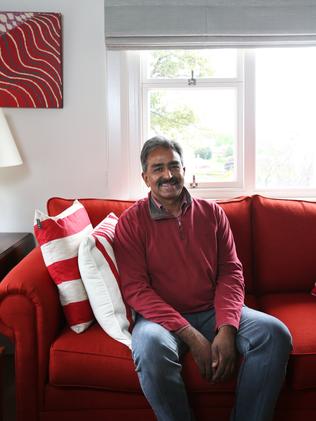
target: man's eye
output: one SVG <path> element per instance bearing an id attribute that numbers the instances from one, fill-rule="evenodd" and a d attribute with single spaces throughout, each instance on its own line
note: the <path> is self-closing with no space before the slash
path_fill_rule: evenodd
<path id="1" fill-rule="evenodd" d="M 162 171 L 162 167 L 155 167 L 153 171 L 157 173 Z"/>

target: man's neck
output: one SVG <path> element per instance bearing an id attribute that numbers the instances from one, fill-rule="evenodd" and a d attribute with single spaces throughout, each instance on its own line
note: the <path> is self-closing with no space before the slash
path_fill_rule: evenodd
<path id="1" fill-rule="evenodd" d="M 183 189 L 182 191 L 178 197 L 167 200 L 169 199 L 163 200 L 159 199 L 151 192 L 152 195 L 155 201 L 162 205 L 165 210 L 166 210 L 174 216 L 178 216 L 181 212 L 181 208 L 183 193 Z"/>

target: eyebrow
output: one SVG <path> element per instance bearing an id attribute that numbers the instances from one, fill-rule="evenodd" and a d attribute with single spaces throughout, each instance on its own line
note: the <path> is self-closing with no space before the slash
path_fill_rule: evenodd
<path id="1" fill-rule="evenodd" d="M 180 161 L 176 160 L 174 160 L 167 163 L 168 166 L 171 165 L 177 164 L 178 166 L 180 163 Z M 152 164 L 151 167 L 154 168 L 160 167 L 165 165 L 163 164 L 165 163 L 155 163 L 157 164 Z"/>

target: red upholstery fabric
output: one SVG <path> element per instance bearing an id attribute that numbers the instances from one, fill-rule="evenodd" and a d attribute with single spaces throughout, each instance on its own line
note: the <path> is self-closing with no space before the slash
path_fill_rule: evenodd
<path id="1" fill-rule="evenodd" d="M 298 421 L 304 420 L 315 420 L 316 411 L 314 412 L 314 417 L 310 417 L 304 418 L 304 416 L 298 417 L 299 408 L 304 414 L 304 409 L 311 415 L 313 410 L 315 411 L 316 407 L 316 389 L 297 390 L 293 390 L 289 385 L 285 385 L 282 390 L 278 402 L 276 410 L 280 413 L 282 409 L 285 414 L 296 412 L 296 418 L 294 416 L 288 419 L 295 419 Z M 286 418 L 280 417 L 281 420 Z M 279 416 L 276 420 L 279 421 Z"/>
<path id="2" fill-rule="evenodd" d="M 82 388 L 74 386 L 61 387 L 48 384 L 45 393 L 45 409 L 50 410 L 72 410 L 103 409 L 125 410 L 145 409 L 149 409 L 150 407 L 145 397 L 141 391 L 138 393 L 115 392 L 99 388 Z M 104 420 L 111 420 L 111 418 L 106 418 L 105 416 Z"/>
<path id="3" fill-rule="evenodd" d="M 118 394 L 106 391 L 92 389 L 88 390 L 56 388 L 48 385 L 46 393 L 47 400 L 46 407 L 47 411 L 41 413 L 40 421 L 56 421 L 57 416 L 59 421 L 67 421 L 71 420 L 82 421 L 90 420 L 97 421 L 126 421 L 153 421 L 156 419 L 149 408 L 144 396 L 137 394 Z M 315 408 L 316 394 L 315 390 L 297 391 L 294 392 L 287 388 L 282 391 L 276 410 L 276 416 L 273 421 L 314 421 L 315 417 Z M 189 398 L 198 421 L 204 421 L 214 420 L 218 421 L 228 421 L 230 412 L 234 402 L 234 393 L 217 393 L 213 394 L 201 393 L 190 394 Z M 58 408 L 58 415 L 55 413 Z"/>
<path id="4" fill-rule="evenodd" d="M 259 293 L 301 291 L 311 291 L 316 279 L 316 202 L 292 200 L 271 199 L 259 196 L 253 196 L 253 228 L 256 286 Z"/>
<path id="5" fill-rule="evenodd" d="M 41 251 L 38 246 L 20 262 L 3 280 L 0 285 L 0 332 L 10 336 L 15 344 L 15 373 L 17 420 L 23 419 L 23 414 L 28 414 L 30 420 L 36 419 L 37 401 L 42 400 L 43 386 L 47 379 L 47 371 L 49 356 L 49 347 L 59 331 L 59 325 L 62 319 L 62 311 L 59 301 L 57 290 L 49 275 L 43 260 Z"/>
<path id="6" fill-rule="evenodd" d="M 120 216 L 123 211 L 132 205 L 134 201 L 115 200 L 107 199 L 92 199 L 88 198 L 86 199 L 78 199 L 83 205 L 87 211 L 92 224 L 94 227 L 104 219 L 110 212 L 114 212 L 116 216 Z M 48 200 L 47 205 L 48 214 L 51 216 L 56 216 L 71 205 L 74 199 L 67 199 L 55 197 Z"/>
<path id="7" fill-rule="evenodd" d="M 73 386 L 103 388 L 113 391 L 126 391 L 140 392 L 140 388 L 129 348 L 119 342 L 112 339 L 96 324 L 80 335 L 73 334 L 68 328 L 63 332 L 52 345 L 50 353 L 50 382 L 55 385 L 62 386 Z"/>
<path id="8" fill-rule="evenodd" d="M 69 329 L 65 330 L 52 345 L 50 353 L 50 382 L 52 385 L 65 387 L 83 387 L 104 389 L 115 392 L 128 392 L 141 393 L 141 389 L 139 383 L 132 359 L 130 350 L 125 346 L 109 337 L 97 324 L 96 324 L 80 335 L 76 334 Z M 233 392 L 235 387 L 235 381 L 223 384 L 218 384 L 214 385 L 202 379 L 200 375 L 197 367 L 189 353 L 185 356 L 183 373 L 188 389 L 195 392 L 202 391 L 228 391 Z"/>
<path id="9" fill-rule="evenodd" d="M 251 197 L 241 197 L 233 200 L 221 201 L 217 202 L 224 210 L 229 220 L 233 234 L 236 246 L 238 256 L 243 266 L 246 290 L 248 293 L 254 292 L 253 279 L 253 271 L 252 264 L 253 258 L 251 228 Z"/>
<path id="10" fill-rule="evenodd" d="M 287 326 L 292 334 L 293 342 L 293 351 L 289 363 L 288 378 L 293 389 L 303 389 L 316 388 L 316 297 L 302 293 L 283 293 L 281 294 L 272 294 L 265 296 L 260 299 L 261 304 L 264 311 L 282 320 Z"/>
<path id="11" fill-rule="evenodd" d="M 102 410 L 94 409 L 92 405 L 91 405 L 90 409 L 84 410 L 67 410 L 63 412 L 62 411 L 57 414 L 54 411 L 50 412 L 42 412 L 40 415 L 40 421 L 56 421 L 57 418 L 60 421 L 85 421 L 89 420 L 98 421 L 127 421 L 138 421 L 142 420 L 151 421 L 156 421 L 156 418 L 153 413 L 151 409 L 141 410 L 143 409 L 133 409 L 132 411 L 129 409 L 120 409 L 119 407 L 115 409 L 100 409 Z M 121 400 L 124 400 L 124 396 Z M 27 421 L 31 421 L 28 418 Z"/>
<path id="12" fill-rule="evenodd" d="M 260 310 L 259 302 L 257 297 L 251 294 L 246 294 L 245 297 L 245 305 L 253 309 Z"/>

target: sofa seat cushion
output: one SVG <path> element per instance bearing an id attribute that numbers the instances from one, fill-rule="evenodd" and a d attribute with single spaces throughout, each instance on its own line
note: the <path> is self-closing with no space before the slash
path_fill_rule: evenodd
<path id="1" fill-rule="evenodd" d="M 65 329 L 53 344 L 50 351 L 50 365 L 49 369 L 50 383 L 56 386 L 69 386 L 95 388 L 102 388 L 111 391 L 124 391 L 128 392 L 135 391 L 140 392 L 140 387 L 129 348 L 121 343 L 113 339 L 104 332 L 97 323 L 78 336 L 69 329 Z"/>
<path id="2" fill-rule="evenodd" d="M 97 388 L 115 392 L 131 392 L 142 393 L 130 351 L 128 347 L 110 337 L 101 329 L 99 325 L 95 324 L 82 334 L 78 335 L 66 328 L 53 344 L 50 351 L 50 361 L 49 376 L 50 384 L 61 387 Z M 234 391 L 235 385 L 235 379 L 223 384 L 214 385 L 202 379 L 190 353 L 186 354 L 184 359 L 183 376 L 188 390 L 195 392 L 206 392 L 210 391 L 221 392 Z"/>
<path id="3" fill-rule="evenodd" d="M 298 390 L 312 388 L 316 388 L 316 297 L 306 293 L 284 293 L 280 294 L 271 294 L 261 297 L 260 301 L 263 311 L 264 311 L 278 318 L 286 324 L 292 334 L 293 342 L 293 350 L 290 358 L 288 370 L 288 377 L 291 387 Z"/>

